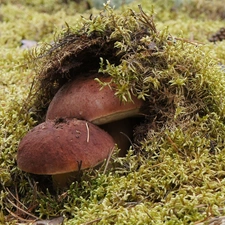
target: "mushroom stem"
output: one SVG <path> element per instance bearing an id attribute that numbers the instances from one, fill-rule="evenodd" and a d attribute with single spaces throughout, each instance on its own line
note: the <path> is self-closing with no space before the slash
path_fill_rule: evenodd
<path id="1" fill-rule="evenodd" d="M 62 189 L 66 187 L 74 181 L 76 180 L 80 180 L 81 175 L 82 171 L 74 171 L 72 172 L 52 175 L 53 187 L 56 191 L 57 188 Z"/>
<path id="2" fill-rule="evenodd" d="M 112 137 L 120 150 L 119 155 L 121 157 L 125 156 L 130 146 L 132 145 L 131 141 L 133 137 L 133 126 L 134 128 L 135 119 L 133 118 L 127 118 L 122 120 L 116 121 L 102 125 L 100 127 L 112 136 Z"/>

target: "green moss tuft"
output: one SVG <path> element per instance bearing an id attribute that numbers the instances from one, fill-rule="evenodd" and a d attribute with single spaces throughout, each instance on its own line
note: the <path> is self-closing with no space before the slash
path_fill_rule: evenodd
<path id="1" fill-rule="evenodd" d="M 67 224 L 196 224 L 224 214 L 225 176 L 225 153 L 224 139 L 225 133 L 224 118 L 225 114 L 224 105 L 225 80 L 223 67 L 224 61 L 224 49 L 223 42 L 216 45 L 207 42 L 208 35 L 222 25 L 222 21 L 208 19 L 208 12 L 197 11 L 194 13 L 203 15 L 197 20 L 192 12 L 192 5 L 196 1 L 190 1 L 190 8 L 184 12 L 182 7 L 188 7 L 187 3 L 178 5 L 168 0 L 165 8 L 165 1 L 150 1 L 142 0 L 140 8 L 135 2 L 131 5 L 132 9 L 114 10 L 108 6 L 96 15 L 73 16 L 73 2 L 67 7 L 63 4 L 59 11 L 60 2 L 55 5 L 50 1 L 43 4 L 3 4 L 1 11 L 1 25 L 2 35 L 1 42 L 4 48 L 0 50 L 0 107 L 0 222 L 4 224 L 14 224 L 18 222 L 28 222 L 38 218 L 48 218 L 63 215 Z M 146 118 L 134 129 L 134 142 L 125 158 L 117 158 L 117 151 L 112 156 L 109 169 L 105 171 L 105 165 L 98 169 L 85 170 L 80 182 L 74 182 L 67 190 L 53 191 L 50 176 L 42 177 L 24 173 L 16 167 L 16 154 L 19 141 L 33 126 L 42 121 L 49 103 L 56 92 L 67 81 L 90 71 L 99 71 L 110 75 L 116 86 L 116 94 L 121 100 L 129 101 L 132 94 L 145 100 L 144 114 Z M 47 42 L 29 52 L 19 49 L 19 42 L 24 38 Z M 25 14 L 20 14 L 22 8 Z M 153 4 L 156 15 L 152 9 Z"/>

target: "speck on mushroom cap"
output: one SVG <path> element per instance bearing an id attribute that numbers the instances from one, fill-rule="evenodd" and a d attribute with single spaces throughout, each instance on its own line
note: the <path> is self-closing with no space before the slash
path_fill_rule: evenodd
<path id="1" fill-rule="evenodd" d="M 74 119 L 60 119 L 53 121 L 49 120 L 40 124 L 27 133 L 27 134 L 21 141 L 18 148 L 17 161 L 18 167 L 22 170 L 30 173 L 51 175 L 71 172 L 96 166 L 107 158 L 115 144 L 111 136 L 100 128 L 86 121 Z"/>
<path id="2" fill-rule="evenodd" d="M 80 77 L 64 85 L 56 94 L 50 104 L 47 112 L 46 119 L 54 119 L 58 117 L 62 117 L 84 119 L 98 125 L 107 123 L 129 117 L 139 114 L 140 107 L 143 105 L 143 101 L 133 96 L 133 102 L 127 102 L 125 103 L 121 102 L 117 96 L 115 96 L 115 91 L 110 88 L 111 87 L 106 86 L 102 89 L 101 86 L 93 77 L 99 77 L 98 73 L 96 76 L 93 75 L 89 77 Z M 109 77 L 100 77 L 99 79 L 103 82 L 108 82 L 112 79 Z"/>

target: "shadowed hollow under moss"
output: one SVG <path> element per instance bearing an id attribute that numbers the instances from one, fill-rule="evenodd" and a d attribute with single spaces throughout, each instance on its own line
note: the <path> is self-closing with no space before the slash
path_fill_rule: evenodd
<path id="1" fill-rule="evenodd" d="M 69 189 L 64 192 L 59 192 L 55 195 L 42 187 L 41 183 L 36 184 L 27 173 L 17 184 L 21 201 L 29 207 L 36 208 L 32 212 L 41 217 L 63 215 L 67 216 L 66 224 L 86 223 L 96 221 L 100 224 L 124 224 L 124 220 L 129 224 L 165 224 L 178 223 L 187 224 L 223 214 L 225 189 L 225 166 L 224 137 L 225 133 L 224 118 L 224 103 L 225 81 L 223 73 L 212 58 L 210 52 L 205 52 L 202 46 L 171 36 L 167 29 L 160 31 L 156 29 L 153 17 L 146 14 L 140 7 L 139 12 L 134 12 L 130 10 L 120 14 L 106 6 L 105 11 L 88 19 L 83 19 L 83 24 L 77 29 L 69 28 L 61 38 L 49 48 L 42 48 L 39 55 L 34 55 L 30 58 L 36 65 L 37 74 L 31 98 L 36 100 L 33 107 L 35 116 L 41 122 L 44 117 L 49 103 L 58 89 L 68 81 L 76 76 L 82 76 L 83 71 L 106 73 L 112 77 L 112 81 L 116 86 L 116 94 L 122 101 L 129 101 L 132 94 L 145 100 L 145 122 L 136 127 L 134 133 L 135 140 L 126 157 L 118 158 L 116 152 L 112 157 L 112 168 L 105 173 L 104 165 L 98 170 L 85 171 L 80 183 L 76 182 L 72 183 Z M 111 85 L 105 82 L 101 85 Z"/>

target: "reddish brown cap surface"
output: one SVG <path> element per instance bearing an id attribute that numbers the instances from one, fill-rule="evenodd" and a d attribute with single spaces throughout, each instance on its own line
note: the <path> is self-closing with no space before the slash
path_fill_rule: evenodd
<path id="1" fill-rule="evenodd" d="M 101 89 L 101 85 L 92 77 L 81 77 L 70 82 L 65 85 L 57 92 L 49 106 L 46 117 L 48 119 L 55 119 L 59 117 L 75 118 L 80 119 L 84 119 L 90 121 L 95 124 L 99 125 L 136 115 L 138 115 L 140 108 L 143 104 L 143 101 L 133 97 L 133 102 L 127 102 L 125 103 L 121 102 L 117 96 L 115 96 L 115 91 L 111 89 L 107 86 Z M 103 82 L 109 82 L 111 78 L 109 77 L 102 77 L 98 78 Z"/>
<path id="2" fill-rule="evenodd" d="M 27 133 L 27 134 L 20 142 L 18 150 L 17 159 L 18 167 L 22 170 L 30 173 L 39 174 L 47 174 L 51 175 L 71 172 L 79 170 L 79 163 L 80 165 L 80 169 L 84 169 L 96 166 L 107 158 L 115 143 L 110 135 L 98 127 L 88 122 L 74 119 L 59 119 L 56 121 L 51 121 L 49 120 L 37 126 Z"/>

